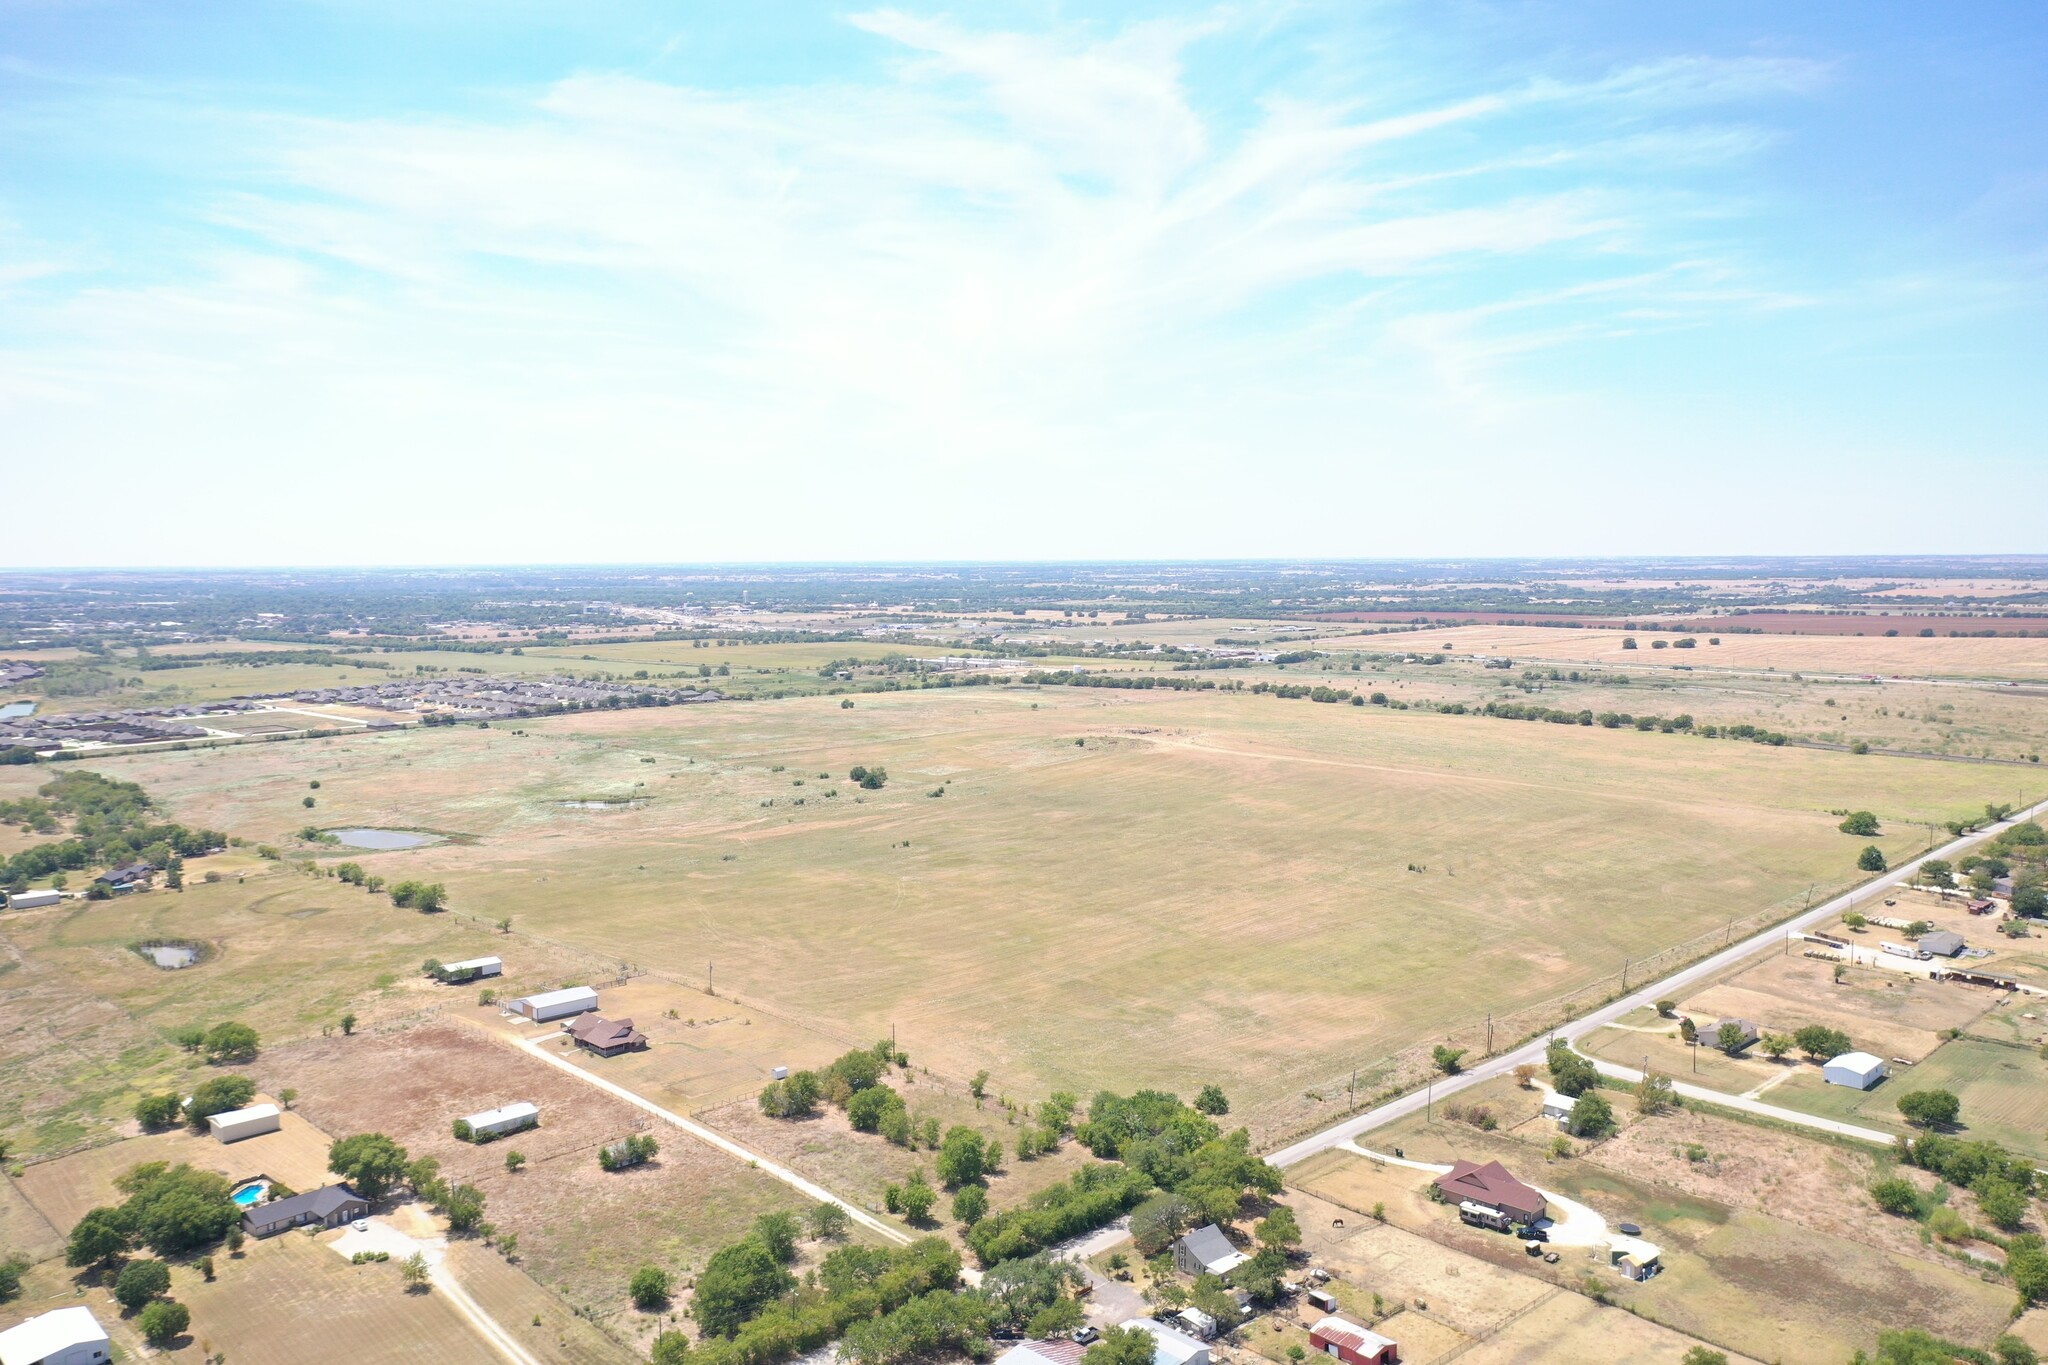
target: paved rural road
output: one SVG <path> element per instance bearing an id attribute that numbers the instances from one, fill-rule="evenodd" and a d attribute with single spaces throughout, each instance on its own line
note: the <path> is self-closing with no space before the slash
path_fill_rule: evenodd
<path id="1" fill-rule="evenodd" d="M 1787 933 L 1804 929 L 1845 912 L 1854 905 L 1905 883 L 1927 858 L 1952 858 L 2017 822 L 2048 814 L 2048 801 L 2043 801 L 1975 834 L 1960 837 L 1827 902 L 1656 981 L 1520 1047 L 1471 1066 L 1457 1076 L 1439 1078 L 1432 1089 L 1447 1096 L 1476 1083 L 1508 1073 L 1517 1065 L 1543 1062 L 1549 1037 L 1574 1038 L 1708 977 L 1762 949 L 1782 942 Z M 1425 1107 L 1433 1092 L 1407 1094 L 1270 1153 L 1266 1160 L 1282 1169 Z M 1787 1117 L 1789 1121 L 1812 1120 L 1764 1105 L 1733 1103 L 1734 1098 L 1713 1094 L 1713 1102 Z"/>
<path id="2" fill-rule="evenodd" d="M 542 1060 L 657 1117 L 724 1152 L 745 1161 L 818 1202 L 836 1204 L 858 1222 L 893 1242 L 904 1246 L 915 1240 L 907 1233 L 875 1217 L 792 1170 L 702 1124 L 661 1107 L 621 1085 L 586 1070 L 545 1049 L 546 1043 L 562 1035 L 515 1039 L 516 1044 Z"/>
<path id="3" fill-rule="evenodd" d="M 1777 1106 L 1739 1095 L 1733 1095 L 1677 1081 L 1673 1078 L 1674 1091 L 1680 1096 L 1785 1122 L 1889 1147 L 1896 1141 L 1894 1134 Z M 1587 1058 L 1601 1074 L 1632 1082 L 1641 1081 L 1642 1071 L 1593 1058 Z"/>

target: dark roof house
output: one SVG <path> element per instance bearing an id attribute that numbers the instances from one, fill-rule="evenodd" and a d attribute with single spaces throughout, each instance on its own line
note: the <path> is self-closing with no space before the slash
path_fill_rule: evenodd
<path id="1" fill-rule="evenodd" d="M 1497 1209 L 1524 1222 L 1533 1222 L 1543 1217 L 1547 1210 L 1547 1201 L 1540 1193 L 1517 1179 L 1496 1160 L 1481 1165 L 1458 1159 L 1449 1171 L 1437 1177 L 1433 1184 L 1452 1203 L 1468 1201 Z"/>
<path id="2" fill-rule="evenodd" d="M 648 1040 L 645 1035 L 634 1030 L 632 1019 L 610 1020 L 594 1014 L 579 1016 L 567 1029 L 576 1044 L 605 1057 L 626 1051 L 646 1049 Z"/>
<path id="3" fill-rule="evenodd" d="M 1759 1028 L 1753 1021 L 1740 1018 L 1718 1020 L 1715 1026 L 1704 1034 L 1704 1039 L 1732 1055 L 1754 1045 L 1759 1040 Z M 1724 1044 L 1721 1031 L 1732 1024 L 1738 1032 L 1737 1040 L 1731 1045 Z"/>
<path id="4" fill-rule="evenodd" d="M 140 882 L 146 882 L 154 875 L 155 870 L 150 864 L 140 861 L 113 868 L 97 877 L 95 881 L 113 888 L 125 887 Z"/>
<path id="5" fill-rule="evenodd" d="M 1223 1276 L 1252 1258 L 1235 1247 L 1217 1225 L 1210 1224 L 1189 1232 L 1174 1244 L 1175 1269 L 1190 1275 L 1209 1274 Z"/>
<path id="6" fill-rule="evenodd" d="M 1921 950 L 1936 956 L 1955 957 L 1964 950 L 1966 943 L 1962 935 L 1949 931 L 1937 931 L 1924 934 L 1917 940 L 1917 945 Z"/>
<path id="7" fill-rule="evenodd" d="M 371 1208 L 367 1201 L 344 1185 L 335 1185 L 254 1206 L 245 1215 L 242 1226 L 248 1234 L 259 1238 L 274 1235 L 294 1227 L 315 1224 L 324 1228 L 334 1228 L 368 1214 Z"/>

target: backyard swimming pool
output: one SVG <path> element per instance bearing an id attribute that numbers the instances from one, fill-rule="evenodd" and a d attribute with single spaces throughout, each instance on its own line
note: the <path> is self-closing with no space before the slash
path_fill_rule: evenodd
<path id="1" fill-rule="evenodd" d="M 262 1180 L 250 1182 L 234 1190 L 231 1196 L 234 1203 L 245 1209 L 249 1208 L 262 1201 L 268 1190 L 269 1182 Z"/>

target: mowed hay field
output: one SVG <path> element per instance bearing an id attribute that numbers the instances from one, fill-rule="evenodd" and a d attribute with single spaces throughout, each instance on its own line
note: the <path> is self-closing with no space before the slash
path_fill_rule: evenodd
<path id="1" fill-rule="evenodd" d="M 93 766 L 146 784 L 178 818 L 278 841 L 306 822 L 436 829 L 472 840 L 354 858 L 381 875 L 446 881 L 457 910 L 516 922 L 501 950 L 516 963 L 528 931 L 693 984 L 714 961 L 720 990 L 850 1041 L 896 1033 L 916 1061 L 959 1078 L 986 1066 L 998 1088 L 1022 1099 L 1059 1087 L 1226 1084 L 1250 1118 L 1423 1040 L 1474 1036 L 1481 1017 L 1567 998 L 1655 950 L 1847 881 L 1860 843 L 1838 833 L 1830 808 L 1870 807 L 1900 832 L 1881 841 L 1893 858 L 1915 851 L 1909 821 L 1964 815 L 2001 793 L 2005 770 L 1235 695 L 977 688 L 902 694 L 670 708 L 236 749 L 110 758 Z M 568 810 L 561 801 L 597 795 L 647 797 L 630 810 Z M 853 763 L 887 767 L 886 789 L 862 794 L 844 779 Z M 29 788 L 42 772 L 8 771 L 0 793 Z M 311 779 L 321 780 L 316 813 L 300 806 Z"/>
<path id="2" fill-rule="evenodd" d="M 1719 646 L 1706 643 L 1716 632 L 1702 627 L 1693 650 L 1654 649 L 1653 641 L 1672 642 L 1681 637 L 1674 632 L 1495 626 L 1461 626 L 1419 633 L 1399 647 L 1504 654 L 1520 659 L 1638 666 L 1687 664 L 1699 667 L 1734 667 L 1913 677 L 1971 677 L 2048 681 L 2048 637 L 1945 638 L 1948 628 L 1967 629 L 1968 621 L 1936 622 L 1941 638 L 1918 638 L 1921 621 L 1876 618 L 1867 636 L 1718 633 Z M 1319 649 L 1389 649 L 1387 636 L 1317 640 Z M 1623 641 L 1633 637 L 1639 646 L 1626 650 Z M 1885 637 L 1883 630 L 1900 629 L 1898 637 Z"/>

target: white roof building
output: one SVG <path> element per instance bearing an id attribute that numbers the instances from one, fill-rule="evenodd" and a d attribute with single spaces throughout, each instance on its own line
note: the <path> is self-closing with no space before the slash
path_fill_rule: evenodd
<path id="1" fill-rule="evenodd" d="M 1155 1338 L 1154 1365 L 1209 1365 L 1210 1354 L 1208 1345 L 1194 1337 L 1153 1320 L 1144 1318 L 1135 1318 L 1124 1322 L 1123 1327 L 1144 1330 Z"/>
<path id="2" fill-rule="evenodd" d="M 1868 1090 L 1886 1076 L 1885 1062 L 1880 1058 L 1860 1051 L 1852 1051 L 1829 1060 L 1823 1067 L 1824 1079 L 1827 1083 L 1848 1086 L 1862 1090 Z"/>
<path id="3" fill-rule="evenodd" d="M 219 1141 L 230 1142 L 280 1130 L 281 1124 L 280 1109 L 274 1104 L 265 1103 L 211 1115 L 207 1120 L 210 1132 Z"/>
<path id="4" fill-rule="evenodd" d="M 88 1309 L 79 1305 L 50 1311 L 0 1333 L 0 1365 L 102 1365 L 111 1359 L 109 1338 Z"/>
<path id="5" fill-rule="evenodd" d="M 445 974 L 469 976 L 496 976 L 502 973 L 502 959 L 497 956 L 485 956 L 461 961 L 444 963 L 442 969 Z"/>
<path id="6" fill-rule="evenodd" d="M 510 1003 L 509 1007 L 537 1022 L 545 1022 L 579 1013 L 594 1011 L 598 1008 L 598 995 L 594 989 L 587 987 L 572 987 L 534 995 Z"/>
<path id="7" fill-rule="evenodd" d="M 517 1102 L 470 1115 L 465 1119 L 474 1133 L 501 1134 L 536 1124 L 538 1120 L 538 1107 L 530 1102 Z"/>

